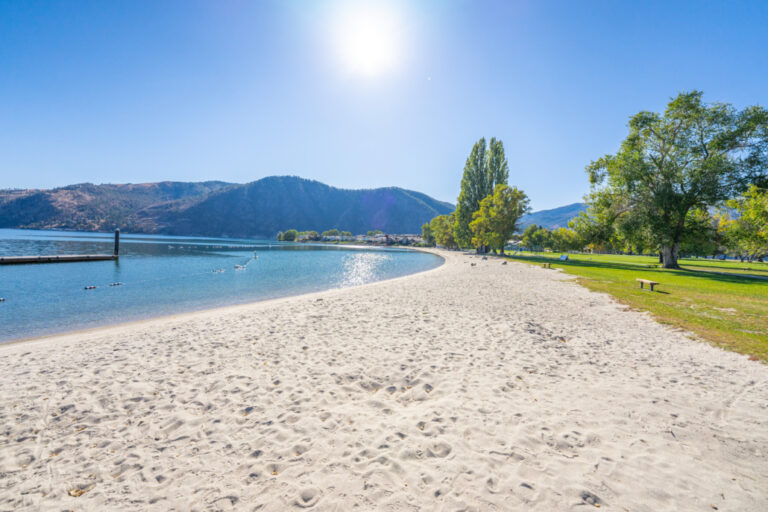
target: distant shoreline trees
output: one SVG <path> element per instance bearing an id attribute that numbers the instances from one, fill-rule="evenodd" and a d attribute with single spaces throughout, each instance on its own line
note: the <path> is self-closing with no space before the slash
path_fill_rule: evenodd
<path id="1" fill-rule="evenodd" d="M 293 229 L 278 232 L 276 236 L 276 241 L 301 242 L 313 242 L 350 243 L 356 242 L 369 244 L 386 245 L 421 246 L 426 245 L 418 234 L 385 234 L 379 230 L 368 231 L 368 235 L 354 235 L 349 231 L 341 230 L 333 228 L 319 233 L 313 230 L 309 231 L 300 231 Z"/>

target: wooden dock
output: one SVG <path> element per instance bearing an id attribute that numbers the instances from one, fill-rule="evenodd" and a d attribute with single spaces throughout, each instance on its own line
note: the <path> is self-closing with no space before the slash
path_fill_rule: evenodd
<path id="1" fill-rule="evenodd" d="M 104 260 L 119 260 L 119 255 L 99 254 L 93 255 L 57 255 L 35 256 L 16 256 L 0 257 L 0 265 L 17 264 L 50 263 L 63 262 L 103 261 Z"/>
<path id="2" fill-rule="evenodd" d="M 36 264 L 47 263 L 70 262 L 79 262 L 96 261 L 115 260 L 119 260 L 119 228 L 115 231 L 114 254 L 57 255 L 21 256 L 0 256 L 0 265 L 21 264 Z"/>

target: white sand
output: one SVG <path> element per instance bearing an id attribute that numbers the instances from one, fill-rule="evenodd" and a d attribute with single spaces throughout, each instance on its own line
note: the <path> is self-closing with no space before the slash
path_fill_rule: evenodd
<path id="1" fill-rule="evenodd" d="M 149 321 L 0 347 L 0 510 L 285 510 L 307 506 L 320 510 L 591 510 L 594 506 L 615 511 L 768 511 L 768 367 L 688 338 L 581 287 L 555 271 L 447 253 L 447 264 L 430 272 L 378 284 Z M 74 488 L 87 491 L 77 498 L 68 494 Z"/>

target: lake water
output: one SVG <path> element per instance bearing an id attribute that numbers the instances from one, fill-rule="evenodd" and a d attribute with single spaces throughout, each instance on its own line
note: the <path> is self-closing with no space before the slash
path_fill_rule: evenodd
<path id="1" fill-rule="evenodd" d="M 431 254 L 399 249 L 369 248 L 356 249 L 348 247 L 277 243 L 268 241 L 220 239 L 121 234 L 120 259 L 115 261 L 14 265 L 0 265 L 0 312 L 0 342 L 182 312 L 250 302 L 334 288 L 352 286 L 410 274 L 439 266 L 443 260 Z M 113 249 L 113 234 L 0 229 L 0 256 L 51 254 L 86 254 L 111 253 Z"/>

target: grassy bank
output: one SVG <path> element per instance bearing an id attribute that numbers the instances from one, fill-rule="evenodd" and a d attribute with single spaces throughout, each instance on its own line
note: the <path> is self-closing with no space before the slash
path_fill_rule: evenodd
<path id="1" fill-rule="evenodd" d="M 559 254 L 543 253 L 527 253 L 509 257 L 514 260 L 533 264 L 550 263 L 554 267 L 579 277 L 579 282 L 592 290 L 609 293 L 623 303 L 634 308 L 649 311 L 661 322 L 684 328 L 717 345 L 768 362 L 768 264 L 712 260 L 686 259 L 680 261 L 682 270 L 659 269 L 657 258 L 640 256 L 569 254 L 569 261 L 558 261 Z M 636 278 L 649 279 L 661 283 L 653 293 L 639 288 Z"/>

